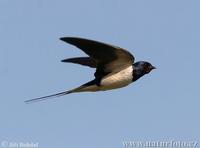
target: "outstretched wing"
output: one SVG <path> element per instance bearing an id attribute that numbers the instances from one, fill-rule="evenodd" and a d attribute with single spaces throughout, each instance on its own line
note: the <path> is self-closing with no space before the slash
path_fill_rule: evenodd
<path id="1" fill-rule="evenodd" d="M 119 47 L 100 42 L 87 39 L 71 37 L 64 37 L 59 39 L 73 45 L 77 47 L 83 51 L 88 55 L 96 62 L 97 66 L 97 70 L 95 74 L 95 77 L 102 77 L 102 76 L 112 72 L 117 72 L 133 64 L 134 62 L 134 56 L 126 50 Z"/>

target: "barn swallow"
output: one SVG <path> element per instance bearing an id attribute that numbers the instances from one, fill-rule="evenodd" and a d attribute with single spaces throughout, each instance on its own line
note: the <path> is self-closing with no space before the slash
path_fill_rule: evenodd
<path id="1" fill-rule="evenodd" d="M 122 48 L 104 43 L 92 40 L 82 38 L 72 37 L 64 37 L 59 39 L 74 46 L 80 49 L 88 55 L 88 57 L 80 57 L 65 59 L 61 62 L 66 62 L 84 65 L 84 66 L 88 66 L 92 68 L 96 68 L 96 72 L 94 74 L 95 78 L 91 81 L 71 90 L 66 91 L 51 95 L 24 101 L 27 103 L 48 99 L 65 95 L 72 93 L 83 92 L 92 92 L 109 90 L 124 87 L 126 86 L 152 71 L 155 67 L 148 62 L 144 61 L 141 61 L 134 63 L 135 59 L 133 55 L 126 50 Z"/>

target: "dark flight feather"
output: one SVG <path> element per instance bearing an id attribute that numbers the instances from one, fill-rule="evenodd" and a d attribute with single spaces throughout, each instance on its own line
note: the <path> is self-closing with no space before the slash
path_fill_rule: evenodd
<path id="1" fill-rule="evenodd" d="M 71 37 L 64 37 L 59 39 L 73 45 L 77 47 L 83 51 L 93 59 L 94 59 L 97 65 L 97 69 L 95 75 L 96 78 L 100 79 L 104 76 L 109 73 L 113 73 L 118 72 L 123 69 L 127 67 L 132 65 L 134 62 L 134 56 L 126 50 L 119 47 L 103 43 L 100 42 L 87 39 Z"/>
<path id="2" fill-rule="evenodd" d="M 79 64 L 86 66 L 88 66 L 92 68 L 96 68 L 97 66 L 96 62 L 94 62 L 96 61 L 89 57 L 77 57 L 75 58 L 71 58 L 62 60 L 62 62 L 68 62 L 72 63 Z"/>

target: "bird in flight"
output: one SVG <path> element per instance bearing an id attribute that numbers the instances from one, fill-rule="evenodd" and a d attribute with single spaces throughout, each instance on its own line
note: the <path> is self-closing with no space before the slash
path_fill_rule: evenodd
<path id="1" fill-rule="evenodd" d="M 25 103 L 29 103 L 43 100 L 61 96 L 66 95 L 71 93 L 84 92 L 89 92 L 102 91 L 114 89 L 124 87 L 137 80 L 141 77 L 155 69 L 155 67 L 148 62 L 144 61 L 134 62 L 135 60 L 134 56 L 126 50 L 122 48 L 104 43 L 92 40 L 82 38 L 72 37 L 64 37 L 59 39 L 74 46 L 80 49 L 88 55 L 88 57 L 80 57 L 70 58 L 62 60 L 62 62 L 67 62 L 71 63 L 80 64 L 84 66 L 88 66 L 92 68 L 96 68 L 96 72 L 94 74 L 95 77 L 94 80 L 88 82 L 78 87 L 71 90 L 66 91 L 51 95 L 46 96 L 25 101 Z"/>

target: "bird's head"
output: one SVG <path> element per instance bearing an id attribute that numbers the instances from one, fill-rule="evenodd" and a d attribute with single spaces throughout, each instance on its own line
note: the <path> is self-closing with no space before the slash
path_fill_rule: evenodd
<path id="1" fill-rule="evenodd" d="M 156 67 L 155 67 L 151 64 L 148 62 L 144 61 L 140 61 L 138 62 L 137 62 L 133 64 L 136 71 L 144 75 L 144 74 L 148 74 L 150 72 L 154 69 L 156 69 Z"/>

